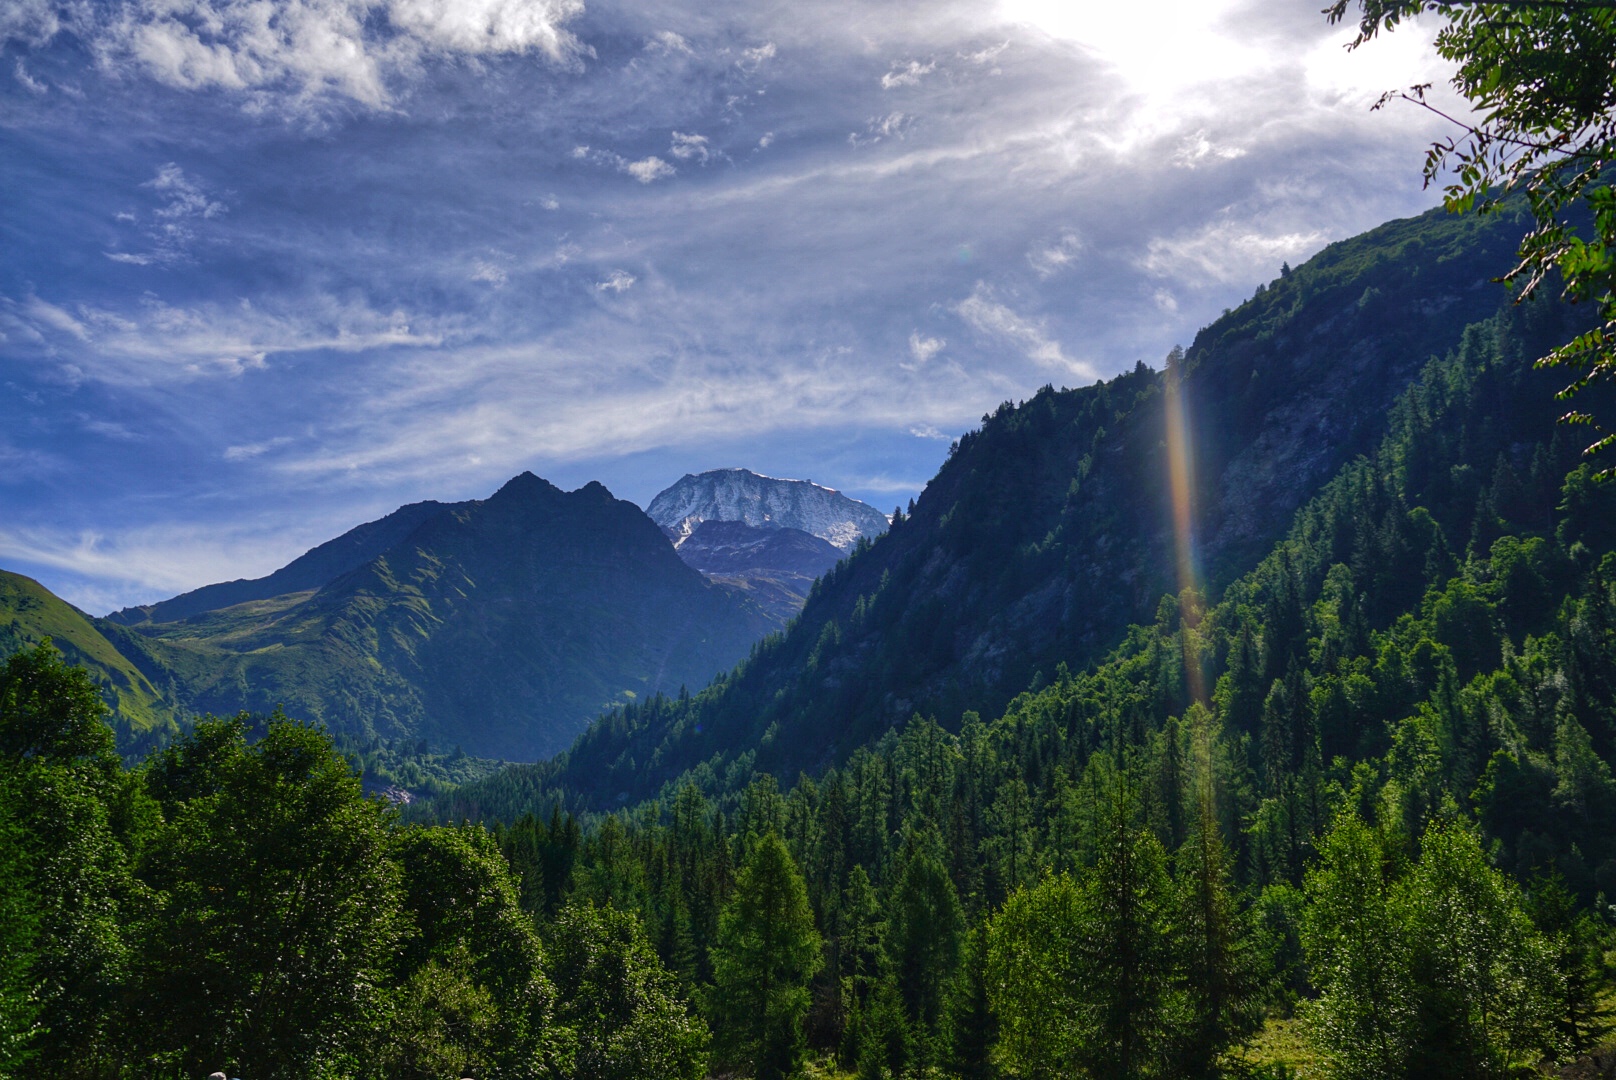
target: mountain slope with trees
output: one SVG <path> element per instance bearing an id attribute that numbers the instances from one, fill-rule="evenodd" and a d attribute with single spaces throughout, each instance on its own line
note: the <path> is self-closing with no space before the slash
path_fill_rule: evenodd
<path id="1" fill-rule="evenodd" d="M 268 576 L 256 579 L 243 579 L 209 585 L 151 605 L 123 609 L 105 616 L 110 621 L 131 627 L 177 621 L 202 613 L 317 589 L 375 559 L 406 538 L 427 519 L 462 505 L 425 501 L 404 506 L 378 520 L 362 524 L 314 548 Z"/>
<path id="2" fill-rule="evenodd" d="M 50 639 L 70 662 L 87 670 L 96 683 L 124 747 L 133 752 L 152 746 L 179 731 L 177 699 L 165 661 L 134 634 L 79 611 L 30 578 L 0 570 L 0 657 L 11 655 Z"/>
<path id="3" fill-rule="evenodd" d="M 1509 1077 L 1576 1054 L 1603 1036 L 1595 1008 L 1612 931 L 1606 898 L 1616 887 L 1616 487 L 1600 485 L 1555 417 L 1552 378 L 1527 363 L 1558 315 L 1546 306 L 1507 310 L 1468 329 L 1448 356 L 1429 362 L 1384 417 L 1384 435 L 1305 502 L 1269 552 L 1211 603 L 1196 589 L 1162 595 L 1150 622 L 1133 626 L 1116 649 L 1084 671 L 1061 667 L 988 719 L 966 711 L 956 732 L 917 714 L 826 770 L 783 786 L 745 755 L 731 769 L 696 768 L 658 798 L 577 824 L 552 795 L 531 814 L 530 769 L 460 788 L 438 811 L 505 819 L 496 832 L 538 917 L 583 901 L 636 912 L 666 965 L 711 1002 L 718 1065 L 746 1066 L 758 1045 L 726 1031 L 733 912 L 761 902 L 756 853 L 778 836 L 789 855 L 768 896 L 804 888 L 812 914 L 791 944 L 817 934 L 823 961 L 795 967 L 780 991 L 807 992 L 795 1056 L 818 1051 L 863 1075 L 1202 1077 L 1227 1073 L 1266 1021 L 1290 1017 L 1302 1027 L 1312 1068 L 1329 1077 Z"/>
<path id="4" fill-rule="evenodd" d="M 649 796 L 693 767 L 727 770 L 748 753 L 751 766 L 787 776 L 821 770 L 919 711 L 953 726 L 967 709 L 992 714 L 1041 673 L 1093 663 L 1118 644 L 1130 624 L 1150 621 L 1161 594 L 1178 589 L 1166 451 L 1164 377 L 1141 364 L 1132 373 L 1080 390 L 1044 390 L 1018 408 L 1005 404 L 962 440 L 906 516 L 820 581 L 792 630 L 759 646 L 744 666 L 690 701 L 640 703 L 599 721 L 561 760 L 532 768 L 520 782 L 533 791 L 563 793 L 595 808 Z M 1260 558 L 1306 499 L 1383 433 L 1387 409 L 1430 357 L 1456 347 L 1467 325 L 1486 318 L 1508 301 L 1487 278 L 1506 262 L 1526 223 L 1520 213 L 1478 220 L 1434 213 L 1388 225 L 1330 247 L 1200 333 L 1180 363 L 1193 449 L 1192 517 L 1204 587 L 1215 593 Z M 1558 333 L 1571 318 L 1563 308 L 1545 306 L 1531 317 L 1553 323 Z"/>

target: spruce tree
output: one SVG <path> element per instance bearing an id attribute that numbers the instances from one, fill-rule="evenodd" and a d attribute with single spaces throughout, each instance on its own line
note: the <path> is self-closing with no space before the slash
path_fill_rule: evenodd
<path id="1" fill-rule="evenodd" d="M 731 1063 L 750 1070 L 757 1080 L 776 1080 L 793 1075 L 799 1067 L 804 1049 L 802 1022 L 810 1003 L 808 983 L 820 967 L 822 942 L 814 924 L 804 881 L 783 841 L 772 831 L 755 841 L 736 878 L 733 895 L 719 917 L 718 938 L 711 955 L 716 984 L 711 997 L 723 1057 Z"/>

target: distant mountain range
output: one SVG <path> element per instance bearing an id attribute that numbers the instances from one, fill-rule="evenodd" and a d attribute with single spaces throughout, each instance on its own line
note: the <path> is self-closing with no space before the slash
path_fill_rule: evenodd
<path id="1" fill-rule="evenodd" d="M 762 527 L 719 518 L 736 500 L 701 506 L 676 534 L 595 483 L 569 494 L 526 472 L 483 501 L 413 503 L 324 543 L 266 577 L 210 585 L 164 601 L 91 619 L 29 579 L 0 571 L 0 654 L 50 635 L 70 658 L 97 673 L 128 750 L 156 744 L 194 714 L 283 709 L 292 716 L 323 722 L 352 741 L 416 739 L 490 758 L 529 760 L 558 752 L 599 712 L 652 694 L 699 688 L 796 615 L 815 580 L 844 555 L 828 539 L 764 518 Z M 728 486 L 836 538 L 884 518 L 864 504 L 814 485 L 725 469 Z"/>

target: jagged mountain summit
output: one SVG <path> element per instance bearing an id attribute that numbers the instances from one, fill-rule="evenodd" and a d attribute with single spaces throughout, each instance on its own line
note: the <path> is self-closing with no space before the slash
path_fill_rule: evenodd
<path id="1" fill-rule="evenodd" d="M 687 475 L 652 499 L 646 510 L 650 517 L 678 538 L 689 534 L 703 521 L 743 522 L 755 528 L 794 528 L 818 537 L 846 553 L 862 538 L 874 539 L 888 528 L 887 517 L 875 508 L 811 481 L 768 477 L 740 468 L 728 468 Z"/>

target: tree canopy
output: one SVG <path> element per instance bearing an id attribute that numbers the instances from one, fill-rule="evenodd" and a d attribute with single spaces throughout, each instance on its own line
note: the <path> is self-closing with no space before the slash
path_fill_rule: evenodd
<path id="1" fill-rule="evenodd" d="M 1570 401 L 1592 384 L 1616 379 L 1616 193 L 1608 183 L 1608 169 L 1616 152 L 1616 6 L 1606 0 L 1356 0 L 1359 28 L 1352 49 L 1414 17 L 1431 13 L 1444 21 L 1435 41 L 1439 54 L 1457 65 L 1451 84 L 1474 110 L 1469 116 L 1443 115 L 1457 126 L 1457 134 L 1432 145 L 1423 167 L 1426 184 L 1443 183 L 1446 206 L 1455 211 L 1495 208 L 1514 192 L 1524 192 L 1536 223 L 1519 248 L 1519 262 L 1504 277 L 1527 299 L 1556 271 L 1566 299 L 1593 305 L 1600 322 L 1539 358 L 1539 365 L 1566 368 L 1572 377 L 1559 396 Z M 1616 432 L 1601 425 L 1586 405 L 1574 405 L 1562 421 L 1593 428 L 1590 455 L 1616 444 Z M 1436 111 L 1422 84 L 1381 98 L 1401 97 Z M 1347 19 L 1355 0 L 1334 0 L 1325 12 L 1332 23 Z"/>

